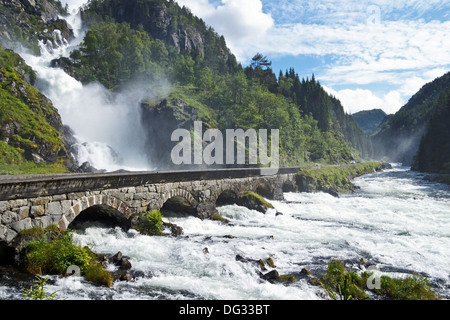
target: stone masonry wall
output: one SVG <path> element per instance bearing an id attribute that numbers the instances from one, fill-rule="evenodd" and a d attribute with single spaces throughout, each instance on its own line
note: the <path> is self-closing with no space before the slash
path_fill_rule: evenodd
<path id="1" fill-rule="evenodd" d="M 255 191 L 259 186 L 263 185 L 272 192 L 272 199 L 282 199 L 283 184 L 295 182 L 295 174 L 284 174 L 275 176 L 256 176 L 244 178 L 201 180 L 148 184 L 141 186 L 136 186 L 80 192 L 74 192 L 31 198 L 0 201 L 0 241 L 10 243 L 20 231 L 36 227 L 46 228 L 51 225 L 57 225 L 60 230 L 65 231 L 73 220 L 84 210 L 95 205 L 102 205 L 111 207 L 120 212 L 126 219 L 149 210 L 160 209 L 168 199 L 177 196 L 185 198 L 196 210 L 199 218 L 206 219 L 216 210 L 215 203 L 221 193 L 227 190 L 231 190 L 238 196 L 247 191 Z"/>

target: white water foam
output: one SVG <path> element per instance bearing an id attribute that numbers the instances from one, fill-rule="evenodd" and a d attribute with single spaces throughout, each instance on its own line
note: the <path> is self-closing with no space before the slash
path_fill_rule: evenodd
<path id="1" fill-rule="evenodd" d="M 133 171 L 143 171 L 152 169 L 145 152 L 145 131 L 140 119 L 140 102 L 151 95 L 152 83 L 134 83 L 115 95 L 98 83 L 84 85 L 66 73 L 62 69 L 50 67 L 50 61 L 62 57 L 68 57 L 70 53 L 82 40 L 84 33 L 82 29 L 81 18 L 77 8 L 88 1 L 67 1 L 62 4 L 68 3 L 70 15 L 64 18 L 73 28 L 75 39 L 69 43 L 65 41 L 59 41 L 52 43 L 40 42 L 41 56 L 37 57 L 26 53 L 21 54 L 26 61 L 37 73 L 38 79 L 35 86 L 51 100 L 60 113 L 63 123 L 71 127 L 79 141 L 77 148 L 80 152 L 77 159 L 80 165 L 87 160 L 94 168 L 110 171 L 121 169 Z M 58 40 L 58 30 L 54 34 Z"/>

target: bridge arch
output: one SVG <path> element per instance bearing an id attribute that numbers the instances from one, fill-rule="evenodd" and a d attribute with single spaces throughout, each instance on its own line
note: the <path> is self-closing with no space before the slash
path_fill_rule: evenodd
<path id="1" fill-rule="evenodd" d="M 165 192 L 160 198 L 155 209 L 157 209 L 164 213 L 168 214 L 173 213 L 185 213 L 194 215 L 197 213 L 196 209 L 198 205 L 198 202 L 191 193 L 186 190 L 182 189 L 172 189 L 172 190 Z"/>
<path id="2" fill-rule="evenodd" d="M 93 195 L 79 198 L 78 200 L 74 200 L 74 204 L 69 208 L 69 214 L 63 215 L 59 221 L 58 226 L 61 231 L 66 231 L 69 225 L 81 214 L 92 213 L 99 218 L 112 217 L 118 221 L 124 221 L 129 219 L 133 213 L 134 210 L 128 206 L 125 202 L 111 195 Z M 85 217 L 78 220 L 91 220 L 93 219 Z M 104 213 L 97 214 L 99 213 L 96 211 L 103 211 Z"/>
<path id="3" fill-rule="evenodd" d="M 131 226 L 131 221 L 124 216 L 120 211 L 109 206 L 101 204 L 96 204 L 84 210 L 76 217 L 69 224 L 69 228 L 74 229 L 83 228 L 86 223 L 94 223 L 102 225 L 108 227 L 114 227 L 118 226 L 124 229 L 129 229 Z"/>

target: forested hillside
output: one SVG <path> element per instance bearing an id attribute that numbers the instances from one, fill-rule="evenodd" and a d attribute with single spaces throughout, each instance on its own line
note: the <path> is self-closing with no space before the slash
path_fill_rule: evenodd
<path id="1" fill-rule="evenodd" d="M 142 108 L 151 113 L 155 106 L 173 109 L 172 113 L 177 113 L 177 105 L 186 104 L 189 109 L 195 109 L 195 117 L 185 114 L 192 126 L 193 120 L 201 120 L 209 127 L 215 127 L 224 130 L 228 128 L 281 129 L 281 151 L 283 165 L 293 165 L 310 161 L 347 162 L 354 158 L 371 157 L 371 144 L 351 116 L 345 113 L 341 104 L 337 99 L 328 95 L 313 75 L 311 79 L 300 79 L 293 69 L 276 76 L 271 68 L 271 61 L 261 54 L 256 54 L 251 64 L 244 68 L 237 63 L 235 58 L 226 46 L 225 39 L 217 34 L 200 19 L 192 15 L 188 9 L 179 7 L 174 1 L 149 0 L 140 1 L 94 0 L 83 11 L 84 21 L 90 28 L 79 49 L 72 52 L 70 58 L 57 63 L 82 82 L 99 81 L 107 87 L 113 89 L 130 80 L 141 77 L 156 80 L 165 79 L 173 85 L 170 94 L 159 101 L 145 102 Z M 165 137 L 164 141 L 169 141 L 166 136 L 176 128 L 166 128 L 168 132 L 158 132 L 154 127 L 149 129 L 152 136 Z M 146 117 L 148 126 L 161 124 L 162 119 L 154 113 Z M 170 149 L 170 144 L 165 144 L 166 150 L 166 154 Z M 161 152 L 159 146 L 148 146 Z"/>
<path id="2" fill-rule="evenodd" d="M 374 110 L 362 111 L 352 114 L 352 116 L 359 126 L 363 131 L 367 135 L 371 135 L 385 119 L 387 115 L 383 110 L 379 109 L 372 109 Z"/>
<path id="3" fill-rule="evenodd" d="M 387 157 L 389 161 L 404 163 L 406 165 L 411 165 L 413 158 L 416 154 L 422 137 L 426 132 L 429 121 L 436 108 L 436 104 L 442 91 L 445 92 L 450 92 L 450 72 L 425 85 L 409 100 L 407 104 L 400 109 L 395 115 L 384 121 L 372 136 L 372 142 L 374 150 L 374 157 L 377 158 Z"/>
<path id="4" fill-rule="evenodd" d="M 429 122 L 427 131 L 420 143 L 418 152 L 413 162 L 412 170 L 425 172 L 450 174 L 450 93 L 442 91 L 435 105 L 433 113 Z"/>
<path id="5" fill-rule="evenodd" d="M 99 82 L 114 93 L 133 82 L 140 81 L 168 84 L 169 90 L 162 90 L 163 94 L 152 92 L 147 100 L 142 101 L 142 122 L 146 127 L 147 135 L 142 137 L 146 142 L 146 152 L 150 162 L 161 167 L 166 166 L 170 160 L 167 156 L 171 149 L 170 135 L 177 127 L 192 129 L 194 120 L 203 120 L 205 130 L 209 128 L 228 129 L 280 129 L 280 165 L 291 166 L 308 162 L 347 163 L 354 159 L 370 158 L 372 151 L 371 143 L 350 115 L 345 113 L 340 101 L 329 95 L 315 78 L 301 79 L 293 68 L 277 75 L 272 71 L 270 59 L 257 52 L 248 66 L 242 67 L 227 47 L 225 39 L 184 7 L 180 7 L 175 1 L 155 0 L 91 0 L 82 10 L 83 23 L 88 30 L 79 47 L 75 48 L 68 57 L 61 57 L 52 62 L 52 66 L 61 68 L 84 84 Z M 1 4 L 0 18 L 8 23 L 3 25 L 1 41 L 14 49 L 20 43 L 38 53 L 38 41 L 54 47 L 73 38 L 73 31 L 65 21 L 58 17 L 65 14 L 65 10 L 58 1 L 51 0 L 34 2 L 15 0 Z M 52 163 L 59 157 L 32 157 L 10 139 L 8 143 L 8 157 L 21 155 L 23 161 Z M 57 153 L 66 150 L 60 136 L 51 149 Z M 10 117 L 6 111 L 1 111 L 2 126 L 8 125 Z M 3 68 L 16 68 L 5 59 Z M 58 124 L 53 127 L 61 134 L 62 126 Z"/>

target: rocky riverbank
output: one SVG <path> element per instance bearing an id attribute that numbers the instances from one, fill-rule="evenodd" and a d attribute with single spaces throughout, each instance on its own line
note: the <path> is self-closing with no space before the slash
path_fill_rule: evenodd
<path id="1" fill-rule="evenodd" d="M 328 193 L 336 197 L 338 197 L 340 193 L 345 193 L 354 192 L 357 188 L 351 181 L 352 179 L 369 173 L 392 168 L 389 163 L 381 162 L 370 162 L 368 163 L 362 163 L 343 166 L 319 166 L 303 169 L 298 172 L 296 178 L 297 187 L 299 192 L 308 192 L 308 193 L 320 191 Z"/>

